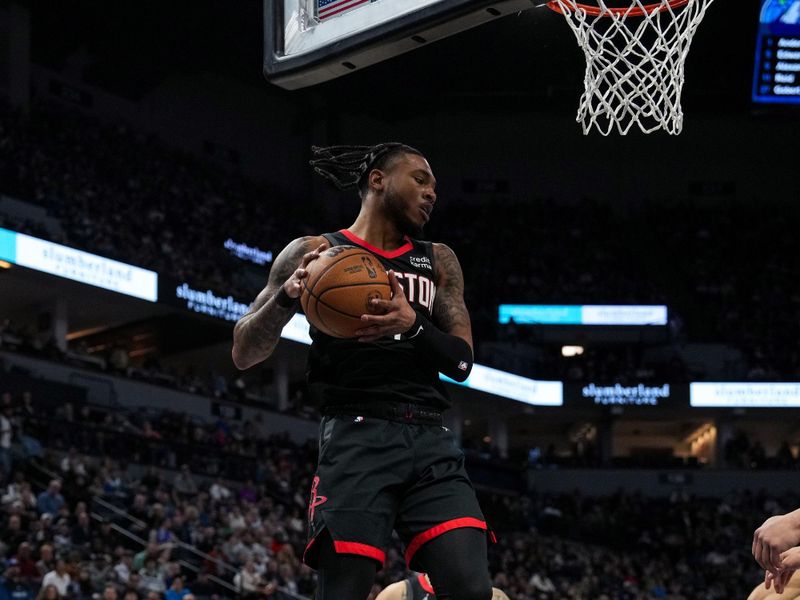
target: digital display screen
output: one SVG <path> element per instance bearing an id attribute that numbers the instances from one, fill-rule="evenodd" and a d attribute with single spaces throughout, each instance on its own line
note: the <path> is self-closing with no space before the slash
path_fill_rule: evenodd
<path id="1" fill-rule="evenodd" d="M 591 325 L 614 326 L 663 326 L 667 324 L 668 312 L 666 306 L 659 305 L 522 305 L 503 304 L 499 306 L 498 323 L 507 324 L 513 319 L 516 324 L 533 325 Z"/>
<path id="2" fill-rule="evenodd" d="M 726 408 L 794 408 L 800 407 L 800 383 L 727 383 L 699 382 L 690 384 L 690 403 L 692 407 Z"/>
<path id="3" fill-rule="evenodd" d="M 800 104 L 800 0 L 762 0 L 756 49 L 753 90 L 753 101 L 761 103 Z"/>
<path id="4" fill-rule="evenodd" d="M 0 259 L 21 266 L 152 302 L 157 301 L 158 275 L 152 271 L 23 234 L 0 228 Z"/>

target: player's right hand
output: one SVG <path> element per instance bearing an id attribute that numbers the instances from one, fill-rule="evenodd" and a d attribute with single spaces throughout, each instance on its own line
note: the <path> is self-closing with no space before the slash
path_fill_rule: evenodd
<path id="1" fill-rule="evenodd" d="M 308 276 L 307 266 L 313 261 L 318 258 L 322 252 L 328 248 L 328 244 L 321 244 L 316 249 L 303 255 L 302 259 L 299 266 L 294 272 L 288 280 L 284 283 L 283 288 L 287 295 L 292 298 L 299 298 L 302 292 L 302 280 Z"/>
<path id="2" fill-rule="evenodd" d="M 796 524 L 797 514 L 790 513 L 785 515 L 774 516 L 766 520 L 754 533 L 752 548 L 752 552 L 755 559 L 762 568 L 777 575 L 781 568 L 781 554 L 800 544 L 800 537 Z"/>

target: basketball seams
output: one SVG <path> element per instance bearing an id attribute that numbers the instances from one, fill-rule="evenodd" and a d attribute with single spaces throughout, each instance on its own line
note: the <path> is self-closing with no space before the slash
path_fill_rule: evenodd
<path id="1" fill-rule="evenodd" d="M 315 276 L 314 281 L 309 291 L 311 292 L 316 285 L 323 276 L 324 275 L 339 262 L 347 258 L 364 254 L 373 257 L 374 255 L 362 248 L 355 246 L 335 246 L 338 248 L 350 248 L 360 251 L 357 253 L 350 253 L 352 254 L 345 253 L 337 258 Z M 304 279 L 304 288 L 309 289 L 305 283 Z"/>
<path id="2" fill-rule="evenodd" d="M 350 287 L 358 295 L 357 290 L 371 285 L 382 297 L 384 289 L 391 298 L 391 285 L 384 275 L 383 280 L 363 281 L 366 274 L 357 275 L 355 283 L 347 281 L 349 264 L 340 267 L 341 273 L 334 268 L 342 261 L 347 261 L 354 266 L 363 262 L 365 258 L 378 263 L 377 269 L 385 271 L 384 265 L 374 254 L 359 246 L 349 246 L 342 255 L 333 257 L 331 262 L 323 266 L 319 272 L 303 280 L 303 292 L 300 303 L 310 322 L 316 323 L 319 330 L 329 335 L 346 339 L 354 337 L 353 332 L 360 325 L 360 318 L 368 309 L 358 314 L 352 314 L 334 306 L 326 297 L 334 299 L 329 293 L 342 292 Z M 358 309 L 351 301 L 341 308 Z M 324 280 L 329 280 L 328 284 L 335 283 L 334 287 L 326 287 Z M 367 299 L 369 291 L 360 292 Z M 324 288 L 321 293 L 316 292 L 319 288 Z"/>

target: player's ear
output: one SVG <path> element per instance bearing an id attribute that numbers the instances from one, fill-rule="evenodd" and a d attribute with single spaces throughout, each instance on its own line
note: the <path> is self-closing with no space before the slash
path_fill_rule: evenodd
<path id="1" fill-rule="evenodd" d="M 370 189 L 377 191 L 383 191 L 385 184 L 385 175 L 381 170 L 377 169 L 373 169 L 369 174 L 368 179 Z"/>

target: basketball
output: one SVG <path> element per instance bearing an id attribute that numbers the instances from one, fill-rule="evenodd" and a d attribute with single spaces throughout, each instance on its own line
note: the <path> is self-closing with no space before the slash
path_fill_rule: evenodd
<path id="1" fill-rule="evenodd" d="M 381 314 L 384 309 L 377 309 L 369 303 L 374 298 L 391 299 L 391 288 L 387 274 L 382 264 L 369 252 L 355 246 L 335 246 L 325 251 L 307 266 L 308 275 L 304 280 L 304 287 L 301 297 L 301 305 L 310 323 L 325 334 L 339 338 L 356 338 L 356 331 L 364 327 L 360 317 L 364 314 Z"/>

